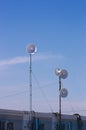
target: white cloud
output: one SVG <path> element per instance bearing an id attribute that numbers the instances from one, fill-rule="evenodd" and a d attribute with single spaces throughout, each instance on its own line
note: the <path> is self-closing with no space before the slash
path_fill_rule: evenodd
<path id="1" fill-rule="evenodd" d="M 63 55 L 59 54 L 58 55 L 46 53 L 42 53 L 40 54 L 37 56 L 36 56 L 34 60 L 45 60 L 50 59 L 48 60 L 52 59 L 56 59 L 55 58 L 59 60 L 64 60 L 65 59 Z"/>
<path id="2" fill-rule="evenodd" d="M 0 62 L 0 66 L 11 65 L 20 64 L 21 63 L 25 63 L 29 61 L 29 57 L 23 56 L 17 56 L 19 57 L 10 58 L 12 59 L 1 60 Z M 65 57 L 61 55 L 57 55 L 47 54 L 48 53 L 44 54 L 44 53 L 39 55 L 34 55 L 33 57 L 33 61 L 44 60 L 50 59 L 48 60 L 52 59 L 56 59 L 55 58 L 59 60 L 63 60 L 64 58 Z"/>
<path id="3" fill-rule="evenodd" d="M 23 63 L 27 62 L 28 58 L 26 57 L 16 57 L 11 59 L 5 60 L 0 61 L 0 66 L 11 65 L 16 64 Z"/>

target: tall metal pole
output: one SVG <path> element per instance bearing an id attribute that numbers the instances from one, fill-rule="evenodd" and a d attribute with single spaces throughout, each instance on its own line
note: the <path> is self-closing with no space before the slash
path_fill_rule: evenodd
<path id="1" fill-rule="evenodd" d="M 61 97 L 66 97 L 68 93 L 66 89 L 64 87 L 62 90 L 61 85 L 61 77 L 63 79 L 67 78 L 68 74 L 66 70 L 60 70 L 58 67 L 56 70 L 55 68 L 55 73 L 59 78 L 59 125 L 58 129 L 61 130 L 62 130 L 62 125 L 61 112 Z"/>
<path id="2" fill-rule="evenodd" d="M 60 94 L 61 90 L 61 76 L 59 76 L 59 130 L 61 130 L 61 92 Z"/>
<path id="3" fill-rule="evenodd" d="M 29 92 L 30 96 L 30 122 L 32 119 L 32 54 L 30 54 L 30 60 L 29 73 L 30 74 L 29 77 L 29 81 L 30 85 L 29 83 L 30 87 L 29 90 L 30 88 Z"/>
<path id="4" fill-rule="evenodd" d="M 29 72 L 29 94 L 30 98 L 29 96 L 30 105 L 30 109 L 29 122 L 29 130 L 32 130 L 32 54 L 34 54 L 37 50 L 37 49 L 34 44 L 29 44 L 31 45 L 28 45 L 26 49 L 28 50 L 26 51 L 30 54 L 30 58 L 29 61 L 30 59 L 29 63 L 30 61 Z"/>

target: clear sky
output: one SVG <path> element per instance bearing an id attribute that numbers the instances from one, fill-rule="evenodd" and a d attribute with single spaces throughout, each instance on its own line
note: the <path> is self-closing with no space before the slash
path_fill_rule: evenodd
<path id="1" fill-rule="evenodd" d="M 29 110 L 29 55 L 26 51 L 26 46 L 33 43 L 37 46 L 38 50 L 36 54 L 32 56 L 32 65 L 33 99 L 33 111 L 52 112 L 58 112 L 58 97 L 59 93 L 58 88 L 58 78 L 55 74 L 55 69 L 57 68 L 66 69 L 68 72 L 68 78 L 62 80 L 62 88 L 66 88 L 69 92 L 68 97 L 62 99 L 62 113 L 72 114 L 77 113 L 84 115 L 86 115 L 86 1 L 84 0 L 26 0 L 0 0 L 0 108 L 6 109 L 23 110 Z"/>

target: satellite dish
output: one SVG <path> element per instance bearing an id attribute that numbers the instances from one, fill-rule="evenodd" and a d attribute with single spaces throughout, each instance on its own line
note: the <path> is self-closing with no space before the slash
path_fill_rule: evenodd
<path id="1" fill-rule="evenodd" d="M 32 45 L 28 45 L 26 48 L 27 52 L 31 54 L 34 54 L 37 50 L 37 49 L 34 44 L 30 44 Z"/>
<path id="2" fill-rule="evenodd" d="M 55 70 L 55 74 L 63 79 L 67 78 L 68 74 L 68 72 L 64 69 L 62 70 L 58 68 L 56 69 Z"/>
<path id="3" fill-rule="evenodd" d="M 61 74 L 61 70 L 58 68 L 55 69 L 55 74 L 58 76 L 62 75 Z"/>
<path id="4" fill-rule="evenodd" d="M 61 69 L 60 75 L 62 79 L 66 79 L 68 75 L 68 73 L 64 68 L 62 71 Z"/>
<path id="5" fill-rule="evenodd" d="M 64 98 L 68 96 L 68 92 L 66 88 L 62 88 L 60 91 L 61 97 Z"/>

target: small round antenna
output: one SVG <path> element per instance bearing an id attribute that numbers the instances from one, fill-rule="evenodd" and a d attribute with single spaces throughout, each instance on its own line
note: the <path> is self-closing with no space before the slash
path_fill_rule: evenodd
<path id="1" fill-rule="evenodd" d="M 64 69 L 62 70 L 61 71 L 60 75 L 62 79 L 66 79 L 68 76 L 68 72 Z"/>
<path id="2" fill-rule="evenodd" d="M 62 88 L 60 91 L 61 97 L 64 98 L 68 96 L 68 92 L 66 88 Z"/>
<path id="3" fill-rule="evenodd" d="M 58 76 L 62 75 L 61 74 L 61 69 L 57 68 L 55 70 L 55 74 Z"/>
<path id="4" fill-rule="evenodd" d="M 34 44 L 30 44 L 32 45 L 28 45 L 26 48 L 27 52 L 31 54 L 34 54 L 37 50 L 37 49 Z"/>
<path id="5" fill-rule="evenodd" d="M 55 74 L 63 79 L 67 78 L 68 74 L 68 72 L 64 69 L 62 70 L 58 68 L 55 69 Z"/>

